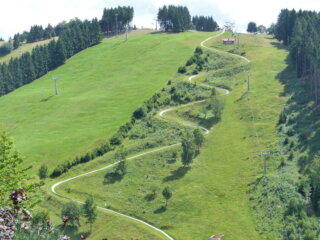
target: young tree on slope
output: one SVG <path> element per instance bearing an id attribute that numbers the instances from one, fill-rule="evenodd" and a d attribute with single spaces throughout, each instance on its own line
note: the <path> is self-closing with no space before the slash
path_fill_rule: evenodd
<path id="1" fill-rule="evenodd" d="M 84 205 L 83 206 L 83 210 L 84 216 L 87 220 L 87 224 L 88 222 L 90 225 L 90 233 L 92 230 L 92 224 L 96 221 L 97 217 L 97 207 L 94 202 L 94 199 L 92 195 L 90 195 L 86 200 Z"/>
<path id="2" fill-rule="evenodd" d="M 4 132 L 0 132 L 0 202 L 3 207 L 8 201 L 8 194 L 17 189 L 23 189 L 29 193 L 34 190 L 35 185 L 30 185 L 26 184 L 26 169 L 21 167 L 23 160 L 18 153 L 14 150 L 13 145 L 13 140 L 7 136 Z"/>
<path id="3" fill-rule="evenodd" d="M 80 220 L 81 210 L 77 203 L 72 201 L 65 203 L 62 208 L 61 213 L 61 217 L 63 218 L 67 217 L 69 222 L 74 226 L 80 226 Z"/>
<path id="4" fill-rule="evenodd" d="M 187 134 L 182 141 L 182 150 L 181 159 L 182 163 L 184 166 L 185 167 L 189 166 L 192 162 L 196 154 L 196 147 L 194 141 L 194 136 L 190 135 L 192 134 Z"/>
<path id="5" fill-rule="evenodd" d="M 166 201 L 166 207 L 168 203 L 168 200 L 172 197 L 172 193 L 169 187 L 165 187 L 162 192 L 162 194 Z"/>

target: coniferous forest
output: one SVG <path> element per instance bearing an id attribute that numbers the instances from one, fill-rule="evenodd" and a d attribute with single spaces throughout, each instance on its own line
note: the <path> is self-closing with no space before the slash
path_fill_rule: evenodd
<path id="1" fill-rule="evenodd" d="M 305 82 L 309 85 L 316 104 L 319 104 L 319 86 L 320 78 L 319 74 L 320 56 L 320 44 L 319 40 L 320 34 L 319 28 L 320 18 L 320 14 L 313 11 L 299 11 L 283 9 L 278 17 L 278 21 L 276 26 L 275 35 L 276 38 L 281 41 L 290 48 L 290 54 L 292 59 L 296 66 L 297 76 L 300 80 Z"/>
<path id="2" fill-rule="evenodd" d="M 12 59 L 7 63 L 0 64 L 0 95 L 6 94 L 44 75 L 48 72 L 62 65 L 70 57 L 84 49 L 94 45 L 101 41 L 101 33 L 99 21 L 97 19 L 93 19 L 92 21 L 75 19 L 67 23 L 60 24 L 56 27 L 59 37 L 58 41 L 52 40 L 48 45 L 38 46 L 33 49 L 32 53 L 26 52 L 21 57 Z M 39 37 L 30 37 L 35 35 L 30 33 L 28 39 L 33 41 L 43 39 Z M 39 29 L 41 28 L 37 27 L 35 28 Z"/>
<path id="3" fill-rule="evenodd" d="M 110 34 L 115 34 L 117 30 L 119 32 L 123 32 L 128 24 L 132 21 L 134 14 L 134 9 L 131 7 L 122 7 L 118 6 L 120 7 L 114 8 L 104 9 L 102 18 L 100 22 L 101 26 L 101 30 L 109 35 Z"/>
<path id="4" fill-rule="evenodd" d="M 207 32 L 216 31 L 218 27 L 218 26 L 217 22 L 211 17 L 200 16 L 196 16 L 192 18 L 192 22 L 195 30 L 200 31 L 209 31 Z"/>
<path id="5" fill-rule="evenodd" d="M 13 39 L 10 38 L 8 42 L 0 46 L 0 56 L 3 56 L 9 54 L 12 50 L 17 49 L 24 43 L 31 43 L 44 40 L 50 39 L 56 36 L 59 36 L 60 31 L 59 30 L 60 26 L 66 23 L 62 23 L 58 24 L 55 28 L 51 25 L 50 24 L 45 28 L 44 28 L 40 25 L 35 25 L 31 27 L 29 32 L 25 31 L 22 33 L 15 33 Z M 58 34 L 55 33 L 57 32 Z"/>
<path id="6" fill-rule="evenodd" d="M 168 6 L 165 5 L 164 7 L 159 9 L 158 14 L 158 20 L 160 24 L 161 27 L 167 32 L 183 32 L 192 28 L 191 17 L 191 16 L 187 7 L 170 5 Z"/>

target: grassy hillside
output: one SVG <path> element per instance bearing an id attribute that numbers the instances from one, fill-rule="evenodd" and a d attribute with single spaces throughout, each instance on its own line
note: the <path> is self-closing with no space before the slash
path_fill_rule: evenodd
<path id="1" fill-rule="evenodd" d="M 155 91 L 160 89 L 192 53 L 197 44 L 213 33 L 204 33 L 191 32 L 179 34 L 158 34 L 136 35 L 131 37 L 129 42 L 124 42 L 122 38 L 105 39 L 102 43 L 80 53 L 68 60 L 66 64 L 34 82 L 0 98 L 0 122 L 8 133 L 15 138 L 17 147 L 26 157 L 28 163 L 32 163 L 35 171 L 41 163 L 45 163 L 52 167 L 70 158 L 84 153 L 98 145 L 112 135 L 116 129 L 128 120 L 133 112 L 142 102 L 150 97 Z M 54 96 L 53 76 L 60 76 L 59 85 L 60 96 Z"/>
<path id="2" fill-rule="evenodd" d="M 59 187 L 57 191 L 74 199 L 83 200 L 89 194 L 93 194 L 99 205 L 106 205 L 119 211 L 124 212 L 148 221 L 163 229 L 176 239 L 206 239 L 214 233 L 223 232 L 226 240 L 254 240 L 261 239 L 256 229 L 255 219 L 249 202 L 248 185 L 261 176 L 263 165 L 259 154 L 266 149 L 276 141 L 275 125 L 287 98 L 279 96 L 283 90 L 283 86 L 277 79 L 277 74 L 283 71 L 286 67 L 285 60 L 288 52 L 276 47 L 279 43 L 265 36 L 241 35 L 241 48 L 252 61 L 251 68 L 251 92 L 247 94 L 247 74 L 241 73 L 221 76 L 216 74 L 208 78 L 200 78 L 195 81 L 219 85 L 229 85 L 232 89 L 231 95 L 224 97 L 225 107 L 221 122 L 214 126 L 214 130 L 209 135 L 200 155 L 196 158 L 190 169 L 182 168 L 179 157 L 172 162 L 173 150 L 139 158 L 128 163 L 128 173 L 121 181 L 110 184 L 106 184 L 103 179 L 108 170 L 69 182 Z M 96 161 L 76 168 L 63 177 L 71 176 L 104 166 L 112 162 L 113 156 L 108 154 Z M 164 202 L 161 196 L 161 192 L 164 186 L 170 186 L 174 194 L 166 209 L 162 207 Z M 208 46 L 218 46 L 222 51 L 234 50 L 219 43 L 224 36 L 220 38 L 207 43 Z M 155 188 L 158 196 L 153 200 L 148 200 L 148 194 Z M 171 112 L 170 117 L 177 119 L 185 114 Z M 201 107 L 194 107 L 191 111 L 200 111 Z M 181 119 L 189 123 L 194 119 Z"/>
<path id="3" fill-rule="evenodd" d="M 53 39 L 46 39 L 48 40 L 39 41 L 37 42 L 24 44 L 17 49 L 13 50 L 10 54 L 0 57 L 0 63 L 8 61 L 12 58 L 15 58 L 20 56 L 24 53 L 27 52 L 31 52 L 33 48 L 34 48 L 39 45 L 49 44 L 48 43 Z M 0 44 L 1 46 L 1 41 Z"/>

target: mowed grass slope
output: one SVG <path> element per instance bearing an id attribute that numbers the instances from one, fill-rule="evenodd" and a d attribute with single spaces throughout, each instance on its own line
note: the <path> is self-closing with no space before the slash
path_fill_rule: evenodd
<path id="1" fill-rule="evenodd" d="M 251 69 L 251 86 L 252 90 L 249 95 L 245 94 L 247 90 L 246 74 L 242 73 L 237 74 L 233 80 L 232 92 L 229 96 L 224 96 L 225 106 L 221 122 L 217 124 L 209 135 L 200 155 L 196 158 L 189 171 L 182 171 L 180 162 L 168 164 L 171 154 L 162 153 L 144 157 L 128 163 L 128 172 L 122 181 L 109 185 L 103 184 L 103 175 L 107 172 L 102 172 L 71 181 L 58 187 L 59 192 L 74 199 L 83 200 L 91 193 L 100 205 L 106 204 L 118 210 L 147 220 L 162 228 L 176 239 L 206 239 L 213 234 L 220 232 L 225 234 L 225 240 L 250 240 L 265 239 L 256 232 L 255 222 L 249 200 L 248 185 L 261 175 L 263 168 L 263 162 L 259 154 L 277 141 L 275 127 L 280 113 L 287 100 L 279 95 L 283 90 L 283 86 L 278 82 L 277 75 L 286 68 L 285 60 L 287 56 L 287 51 L 277 48 L 277 42 L 265 36 L 243 35 L 241 37 L 247 56 L 252 60 Z M 164 186 L 170 186 L 173 194 L 166 211 L 161 211 L 160 207 L 164 204 L 161 196 L 161 192 Z M 155 185 L 159 191 L 156 200 L 148 201 L 144 198 Z M 216 39 L 206 44 L 214 47 L 218 45 L 221 50 L 230 50 L 230 46 L 226 47 L 219 44 L 222 38 Z M 78 171 L 73 173 L 69 171 L 68 176 L 73 176 L 82 172 Z M 102 158 L 101 163 L 108 164 Z"/>
<path id="2" fill-rule="evenodd" d="M 9 135 L 14 136 L 18 150 L 25 155 L 28 163 L 32 163 L 35 171 L 41 163 L 45 163 L 51 167 L 90 150 L 113 135 L 119 127 L 130 119 L 131 113 L 153 94 L 162 87 L 177 70 L 191 56 L 194 49 L 200 42 L 214 33 L 189 32 L 180 34 L 151 34 L 131 36 L 129 41 L 125 43 L 123 37 L 104 39 L 102 43 L 80 53 L 68 60 L 66 64 L 28 85 L 0 98 L 0 122 Z M 53 76 L 59 76 L 59 96 L 54 96 Z"/>

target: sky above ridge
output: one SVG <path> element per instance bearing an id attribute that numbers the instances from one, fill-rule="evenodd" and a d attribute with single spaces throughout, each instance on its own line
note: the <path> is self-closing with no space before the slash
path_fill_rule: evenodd
<path id="1" fill-rule="evenodd" d="M 102 15 L 103 8 L 108 7 L 115 7 L 119 5 L 133 6 L 135 10 L 135 16 L 133 22 L 137 27 L 155 27 L 155 20 L 158 8 L 166 4 L 177 4 L 186 6 L 189 8 L 191 15 L 204 15 L 213 16 L 216 21 L 222 25 L 227 21 L 234 21 L 237 29 L 244 31 L 249 21 L 253 21 L 260 25 L 260 24 L 268 26 L 273 22 L 275 22 L 279 13 L 282 8 L 312 10 L 320 11 L 320 0 L 270 0 L 266 1 L 254 0 L 166 0 L 53 0 L 11 0 L 9 1 L 3 1 L 0 6 L 1 10 L 0 19 L 0 37 L 7 38 L 18 32 L 29 30 L 30 26 L 37 24 L 45 26 L 49 23 L 54 25 L 64 20 L 69 20 L 76 17 L 83 19 L 90 19 L 96 17 L 100 19 Z"/>

